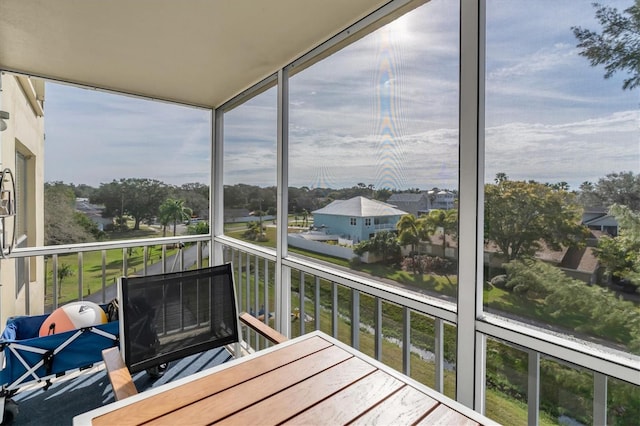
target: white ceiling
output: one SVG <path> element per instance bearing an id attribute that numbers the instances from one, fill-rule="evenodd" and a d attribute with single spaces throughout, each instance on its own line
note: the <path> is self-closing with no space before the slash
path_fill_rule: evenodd
<path id="1" fill-rule="evenodd" d="M 390 0 L 85 0 L 0 0 L 0 69 L 138 95 L 202 106 L 215 107 L 268 76 L 337 33 L 384 5 Z"/>

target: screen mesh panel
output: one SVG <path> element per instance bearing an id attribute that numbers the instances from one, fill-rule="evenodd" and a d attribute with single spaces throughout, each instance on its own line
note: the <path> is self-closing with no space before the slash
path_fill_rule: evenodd
<path id="1" fill-rule="evenodd" d="M 238 322 L 231 264 L 195 270 L 138 277 L 124 277 L 120 279 L 121 291 L 120 311 L 121 331 L 121 339 L 124 344 L 123 350 L 125 361 L 131 372 L 136 372 L 196 353 L 238 341 Z"/>

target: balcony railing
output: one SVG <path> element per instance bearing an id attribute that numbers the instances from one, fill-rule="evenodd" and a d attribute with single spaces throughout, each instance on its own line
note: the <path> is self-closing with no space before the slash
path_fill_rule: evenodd
<path id="1" fill-rule="evenodd" d="M 12 257 L 16 262 L 24 262 L 26 273 L 24 296 L 24 314 L 32 315 L 52 312 L 62 303 L 74 300 L 90 299 L 100 303 L 106 303 L 115 297 L 115 284 L 117 277 L 134 274 L 147 275 L 152 267 L 154 273 L 159 273 L 182 270 L 194 266 L 202 267 L 204 246 L 210 241 L 210 237 L 203 235 L 117 241 L 40 247 L 18 248 L 13 251 Z M 36 278 L 29 275 L 32 270 L 30 264 L 44 258 L 45 264 L 45 292 L 50 289 L 50 293 L 45 294 L 43 313 L 33 306 L 41 306 L 40 303 L 32 303 L 30 299 L 30 285 Z M 100 284 L 97 293 L 93 284 L 93 295 L 85 277 L 85 254 L 100 252 L 101 262 Z M 72 296 L 63 298 L 59 291 L 61 278 L 59 272 L 61 267 L 71 267 L 74 272 L 67 279 L 77 282 L 77 291 L 72 292 Z M 116 250 L 122 253 L 116 271 L 112 268 L 108 274 L 107 253 Z M 129 264 L 132 250 L 142 250 L 141 259 L 136 265 Z M 185 260 L 185 244 L 192 248 L 193 254 L 190 261 Z M 156 262 L 150 255 L 151 248 L 159 247 L 160 254 L 156 255 Z"/>
<path id="2" fill-rule="evenodd" d="M 375 224 L 374 227 L 375 230 L 391 230 L 395 231 L 396 229 L 396 228 L 395 224 Z"/>
<path id="3" fill-rule="evenodd" d="M 455 341 L 457 317 L 455 304 L 378 283 L 339 269 L 334 265 L 324 266 L 316 260 L 312 262 L 301 258 L 289 257 L 282 262 L 291 275 L 290 299 L 292 310 L 291 336 L 319 329 L 382 361 L 449 396 L 455 396 L 455 348 L 445 346 L 445 342 Z M 544 382 L 546 369 L 555 364 L 579 374 L 586 375 L 592 383 L 592 416 L 594 424 L 604 424 L 607 417 L 611 420 L 613 408 L 608 398 L 608 390 L 623 387 L 637 393 L 640 382 L 640 367 L 631 354 L 597 347 L 490 315 L 476 321 L 476 350 L 484 352 L 485 364 L 476 367 L 482 378 L 483 408 L 490 409 L 495 400 L 487 397 L 486 371 L 499 367 L 487 364 L 487 351 L 512 350 L 522 354 L 527 367 L 526 381 L 528 418 L 529 424 L 538 424 L 542 397 L 547 390 Z M 225 247 L 226 259 L 242 265 L 237 271 L 242 280 L 236 280 L 245 299 L 238 301 L 245 310 L 268 314 L 275 303 L 275 256 L 265 255 L 261 250 L 230 244 Z M 261 288 L 269 288 L 264 293 L 258 294 Z"/>
<path id="4" fill-rule="evenodd" d="M 233 261 L 239 310 L 251 312 L 273 326 L 278 326 L 276 318 L 280 315 L 291 320 L 291 338 L 315 330 L 321 330 L 443 393 L 455 398 L 457 307 L 454 302 L 431 297 L 398 287 L 390 286 L 333 265 L 290 255 L 279 262 L 288 281 L 288 300 L 278 300 L 276 255 L 270 250 L 222 237 L 215 240 L 220 247 L 223 261 Z M 612 389 L 621 386 L 637 393 L 640 385 L 640 367 L 632 354 L 599 347 L 513 322 L 496 316 L 487 315 L 476 320 L 475 339 L 482 363 L 475 368 L 483 387 L 476 391 L 481 397 L 480 405 L 485 412 L 502 403 L 488 396 L 491 385 L 486 383 L 487 371 L 504 367 L 491 365 L 488 355 L 493 350 L 515 350 L 526 365 L 526 376 L 520 378 L 526 385 L 528 424 L 539 423 L 541 401 L 544 394 L 543 366 L 551 363 L 585 376 L 592 384 L 592 416 L 594 424 L 603 424 L 614 409 L 608 395 Z M 57 271 L 63 258 L 74 257 L 77 263 L 77 293 L 81 299 L 88 297 L 83 274 L 84 256 L 89 252 L 99 252 L 101 256 L 101 287 L 90 296 L 102 303 L 110 301 L 109 288 L 114 289 L 113 280 L 107 276 L 107 252 L 113 250 L 122 251 L 120 275 L 143 274 L 200 267 L 207 262 L 210 236 L 184 236 L 167 238 L 17 249 L 11 256 L 29 263 L 40 257 L 47 258 L 51 293 L 45 296 L 51 303 L 45 303 L 44 313 L 54 310 L 59 304 Z M 128 261 L 131 249 L 142 250 L 144 261 L 136 266 L 135 273 Z M 269 345 L 257 335 L 246 334 L 244 340 L 256 349 Z M 152 247 L 162 247 L 154 262 L 148 255 Z M 37 314 L 29 305 L 29 299 L 25 297 L 25 312 L 32 315 Z M 177 244 L 185 244 L 187 249 L 175 250 Z M 286 312 L 277 312 L 278 307 L 286 307 Z"/>

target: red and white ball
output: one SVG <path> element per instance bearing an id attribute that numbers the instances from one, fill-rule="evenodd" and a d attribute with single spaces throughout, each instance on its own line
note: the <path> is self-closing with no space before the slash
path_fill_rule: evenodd
<path id="1" fill-rule="evenodd" d="M 86 327 L 107 323 L 106 313 L 98 304 L 88 301 L 79 301 L 66 304 L 58 308 L 48 316 L 41 326 L 39 333 L 39 337 L 55 334 Z"/>

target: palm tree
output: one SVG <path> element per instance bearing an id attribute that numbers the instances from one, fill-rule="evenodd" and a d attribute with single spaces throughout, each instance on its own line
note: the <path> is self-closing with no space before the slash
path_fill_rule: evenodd
<path id="1" fill-rule="evenodd" d="M 429 214 L 418 219 L 424 232 L 428 235 L 434 235 L 438 229 L 442 229 L 443 237 L 442 250 L 443 257 L 445 256 L 446 242 L 446 238 L 447 234 L 451 235 L 455 238 L 457 234 L 458 222 L 458 213 L 456 209 L 448 210 L 440 210 L 436 209 L 429 212 Z"/>
<path id="2" fill-rule="evenodd" d="M 163 214 L 162 207 L 160 209 L 160 213 L 158 219 L 159 223 L 162 225 L 163 229 L 163 237 L 167 236 L 166 235 L 166 231 L 167 227 L 171 222 L 171 218 Z"/>
<path id="3" fill-rule="evenodd" d="M 184 206 L 184 200 L 173 199 L 169 198 L 160 206 L 159 211 L 160 223 L 173 223 L 173 236 L 176 236 L 176 231 L 177 223 L 186 221 L 191 217 L 192 211 L 190 208 Z"/>
<path id="4" fill-rule="evenodd" d="M 408 215 L 403 215 L 396 225 L 396 229 L 398 230 L 398 238 L 401 245 L 404 246 L 411 244 L 411 252 L 414 253 L 423 233 L 418 219 L 412 214 L 406 214 Z"/>
<path id="5" fill-rule="evenodd" d="M 62 294 L 61 293 L 62 282 L 64 278 L 68 277 L 73 275 L 73 270 L 70 265 L 66 264 L 67 263 L 62 263 L 58 268 L 57 272 L 58 284 L 58 298 L 60 298 Z"/>
<path id="6" fill-rule="evenodd" d="M 400 245 L 396 236 L 393 232 L 383 231 L 383 232 L 374 234 L 374 245 L 377 247 L 378 251 L 382 256 L 385 263 L 388 259 L 395 260 L 399 258 L 400 254 Z"/>

